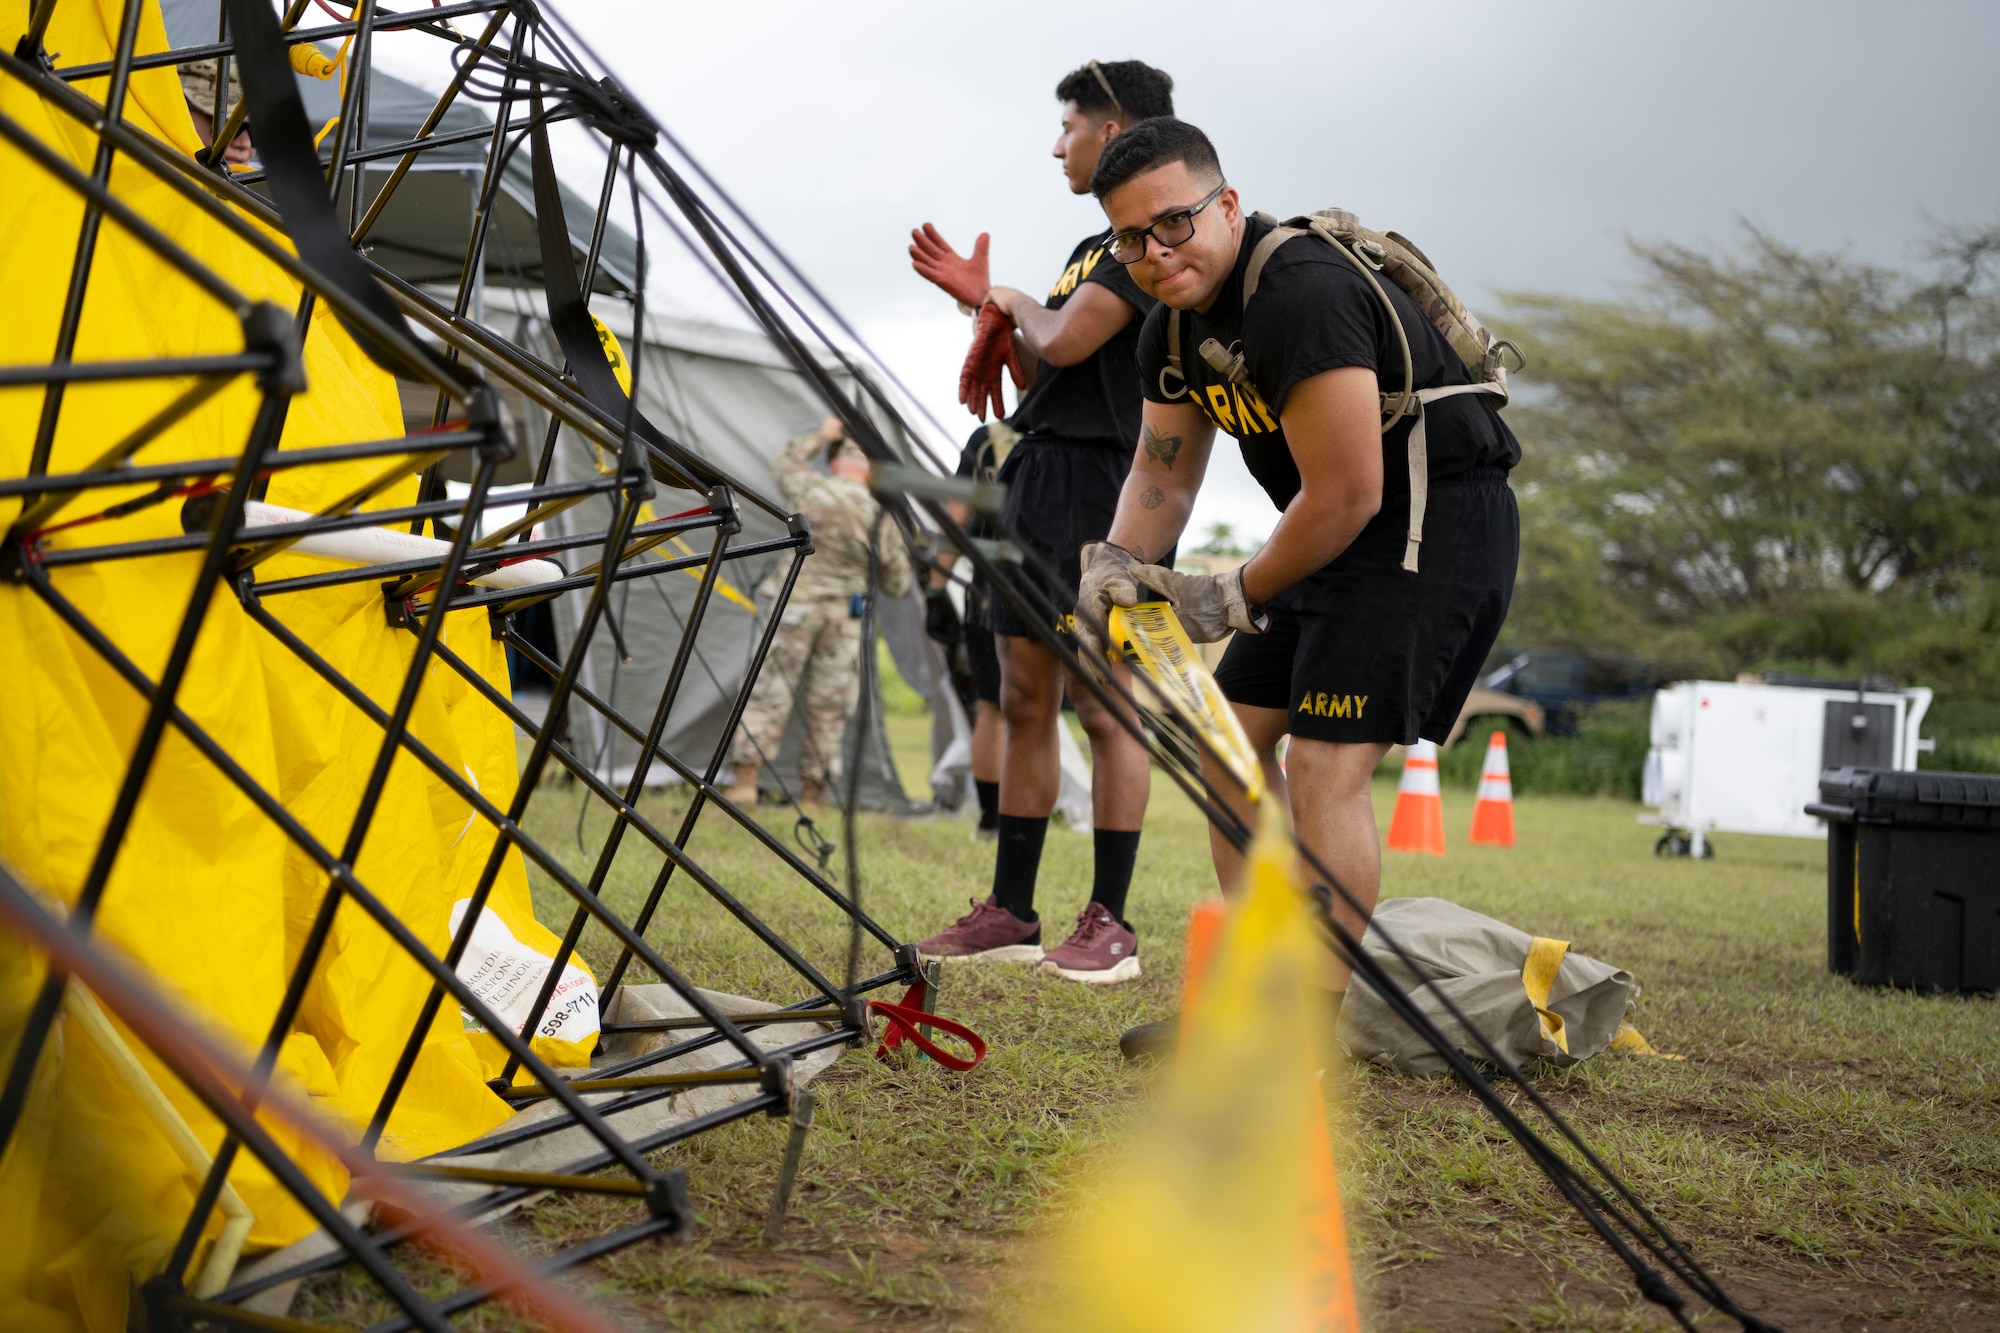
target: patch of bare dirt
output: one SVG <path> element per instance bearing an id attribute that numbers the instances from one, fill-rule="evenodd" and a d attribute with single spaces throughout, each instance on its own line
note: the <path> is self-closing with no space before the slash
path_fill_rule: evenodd
<path id="1" fill-rule="evenodd" d="M 1676 1327 L 1666 1312 L 1636 1299 L 1632 1287 L 1496 1251 L 1470 1252 L 1432 1248 L 1420 1242 L 1408 1248 L 1414 1256 L 1379 1270 L 1369 1282 L 1367 1324 L 1372 1333 L 1485 1333 L 1489 1331 L 1545 1330 L 1549 1333 L 1637 1333 Z M 1789 1333 L 2000 1333 L 2000 1307 L 1960 1289 L 1922 1290 L 1878 1283 L 1836 1272 L 1782 1272 L 1739 1269 L 1716 1275 L 1726 1291 L 1749 1313 Z M 1691 1302 L 1689 1314 L 1703 1330 L 1736 1329 L 1737 1322 Z"/>

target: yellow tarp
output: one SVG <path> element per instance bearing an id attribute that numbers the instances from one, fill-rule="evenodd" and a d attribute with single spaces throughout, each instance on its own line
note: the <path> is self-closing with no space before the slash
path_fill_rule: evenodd
<path id="1" fill-rule="evenodd" d="M 262 1044 L 327 883 L 322 872 L 182 737 L 169 731 L 110 879 L 96 927 L 182 1005 L 247 1054 Z M 64 1018 L 40 1064 L 29 1111 L 0 1168 L 0 1328 L 123 1330 L 129 1284 L 159 1270 L 196 1187 L 131 1089 Z M 0 584 L 0 857 L 29 882 L 67 903 L 83 885 L 145 714 L 145 701 L 27 588 Z M 246 616 L 226 586 L 206 615 L 180 704 L 333 853 L 339 854 L 382 732 Z M 310 994 L 278 1062 L 285 1082 L 352 1126 L 368 1122 L 430 983 L 352 902 L 342 908 Z M 399 756 L 356 872 L 435 953 L 446 949 L 451 904 L 470 895 L 493 844 L 493 831 L 408 756 Z M 75 357 L 82 360 L 237 352 L 243 344 L 235 317 L 110 222 L 99 236 Z M 0 290 L 8 292 L 0 364 L 46 363 L 54 346 L 83 202 L 9 146 L 0 147 Z M 467 1141 L 509 1113 L 483 1082 L 496 1070 L 447 1000 L 381 1144 L 385 1156 L 413 1156 Z M 162 670 L 200 563 L 198 552 L 55 569 L 52 583 L 150 677 Z M 395 382 L 366 359 L 320 304 L 303 346 L 309 389 L 292 403 L 282 442 L 288 449 L 401 434 Z M 379 591 L 366 584 L 271 598 L 270 609 L 387 709 L 412 659 L 414 637 L 385 625 Z M 412 730 L 502 808 L 515 793 L 513 729 L 447 667 L 432 666 Z M 165 185 L 121 159 L 112 187 L 141 214 L 251 297 L 295 309 L 298 287 Z M 82 468 L 187 387 L 188 380 L 72 386 L 54 440 L 50 471 Z M 258 398 L 248 380 L 235 383 L 146 446 L 136 463 L 225 456 L 241 451 Z M 65 66 L 110 59 L 119 13 L 115 0 L 75 0 L 56 6 L 46 45 Z M 164 68 L 133 73 L 126 120 L 186 152 L 198 146 L 175 72 Z M 255 1217 L 252 1246 L 289 1244 L 312 1226 L 261 1166 L 242 1158 L 230 1177 Z M 97 141 L 18 83 L 0 76 L 0 109 L 88 173 Z M 349 493 L 386 465 L 378 461 L 277 473 L 268 499 L 310 511 Z M 47 539 L 54 550 L 178 534 L 179 500 L 69 529 Z M 43 399 L 40 388 L 0 390 L 0 478 L 24 476 Z M 0 1051 L 10 1054 L 40 978 L 40 963 L 0 944 Z M 491 907 L 521 941 L 552 953 L 557 940 L 535 923 L 519 852 L 509 853 Z M 480 612 L 451 617 L 448 644 L 504 689 L 505 661 Z M 221 1130 L 148 1050 L 133 1044 L 138 1058 L 211 1151 Z M 86 517 L 151 488 L 88 492 L 40 527 Z M 306 1152 L 306 1171 L 337 1200 L 347 1185 L 337 1164 Z M 259 569 L 264 579 L 331 567 L 310 557 L 282 556 Z M 143 7 L 140 54 L 167 47 L 156 4 Z M 0 43 L 13 49 L 28 7 L 0 6 Z M 411 503 L 412 478 L 377 497 L 375 507 Z M 2 499 L 0 527 L 22 513 L 18 499 Z M 582 1052 L 566 1045 L 548 1055 L 574 1064 Z M 104 79 L 73 85 L 101 100 Z"/>

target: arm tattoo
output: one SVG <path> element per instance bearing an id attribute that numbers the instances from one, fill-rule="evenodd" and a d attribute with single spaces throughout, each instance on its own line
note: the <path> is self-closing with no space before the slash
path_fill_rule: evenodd
<path id="1" fill-rule="evenodd" d="M 1148 458 L 1171 470 L 1183 443 L 1183 438 L 1177 435 L 1162 435 L 1148 424 L 1142 427 L 1142 445 Z"/>
<path id="2" fill-rule="evenodd" d="M 1164 492 L 1158 486 L 1150 486 L 1139 496 L 1139 502 L 1142 507 L 1148 510 L 1156 510 L 1165 502 Z"/>

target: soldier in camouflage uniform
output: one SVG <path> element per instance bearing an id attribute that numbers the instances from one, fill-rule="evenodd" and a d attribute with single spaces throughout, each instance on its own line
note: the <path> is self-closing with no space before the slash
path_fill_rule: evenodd
<path id="1" fill-rule="evenodd" d="M 805 726 L 801 758 L 802 800 L 814 804 L 840 781 L 843 731 L 858 702 L 860 637 L 859 597 L 867 591 L 870 535 L 878 507 L 868 488 L 869 463 L 856 445 L 846 442 L 840 420 L 829 417 L 818 431 L 794 437 L 772 468 L 780 498 L 807 520 L 816 550 L 801 570 L 740 727 L 732 757 L 735 776 L 729 797 L 741 807 L 755 804 L 761 757 L 776 756 L 795 697 L 801 695 Z M 902 597 L 911 585 L 911 566 L 899 534 L 886 527 L 879 547 L 881 592 Z M 757 591 L 760 606 L 773 603 L 785 577 L 783 565 Z M 828 459 L 827 472 L 815 467 L 822 456 Z"/>
<path id="2" fill-rule="evenodd" d="M 178 66 L 178 72 L 196 132 L 206 142 L 212 140 L 216 130 L 215 113 L 227 117 L 229 111 L 243 96 L 236 65 L 232 62 L 229 73 L 228 97 L 218 100 L 217 75 L 220 60 L 195 62 Z M 223 153 L 224 160 L 232 166 L 249 164 L 255 155 L 248 131 L 240 129 Z"/>

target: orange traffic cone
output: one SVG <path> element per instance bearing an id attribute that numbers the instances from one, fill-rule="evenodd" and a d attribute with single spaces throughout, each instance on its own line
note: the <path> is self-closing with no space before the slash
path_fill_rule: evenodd
<path id="1" fill-rule="evenodd" d="M 1514 846 L 1515 834 L 1508 755 L 1504 730 L 1494 730 L 1491 736 L 1482 771 L 1469 837 L 1470 843 L 1507 847 Z"/>
<path id="2" fill-rule="evenodd" d="M 1444 855 L 1446 851 L 1437 752 L 1435 742 L 1420 739 L 1407 751 L 1396 803 L 1387 837 L 1387 846 L 1392 850 Z"/>
<path id="3" fill-rule="evenodd" d="M 1197 903 L 1188 921 L 1184 954 L 1184 969 L 1180 1013 L 1180 1037 L 1184 1043 L 1189 1022 L 1207 978 L 1217 945 L 1227 924 L 1228 908 L 1224 899 L 1210 898 Z"/>

